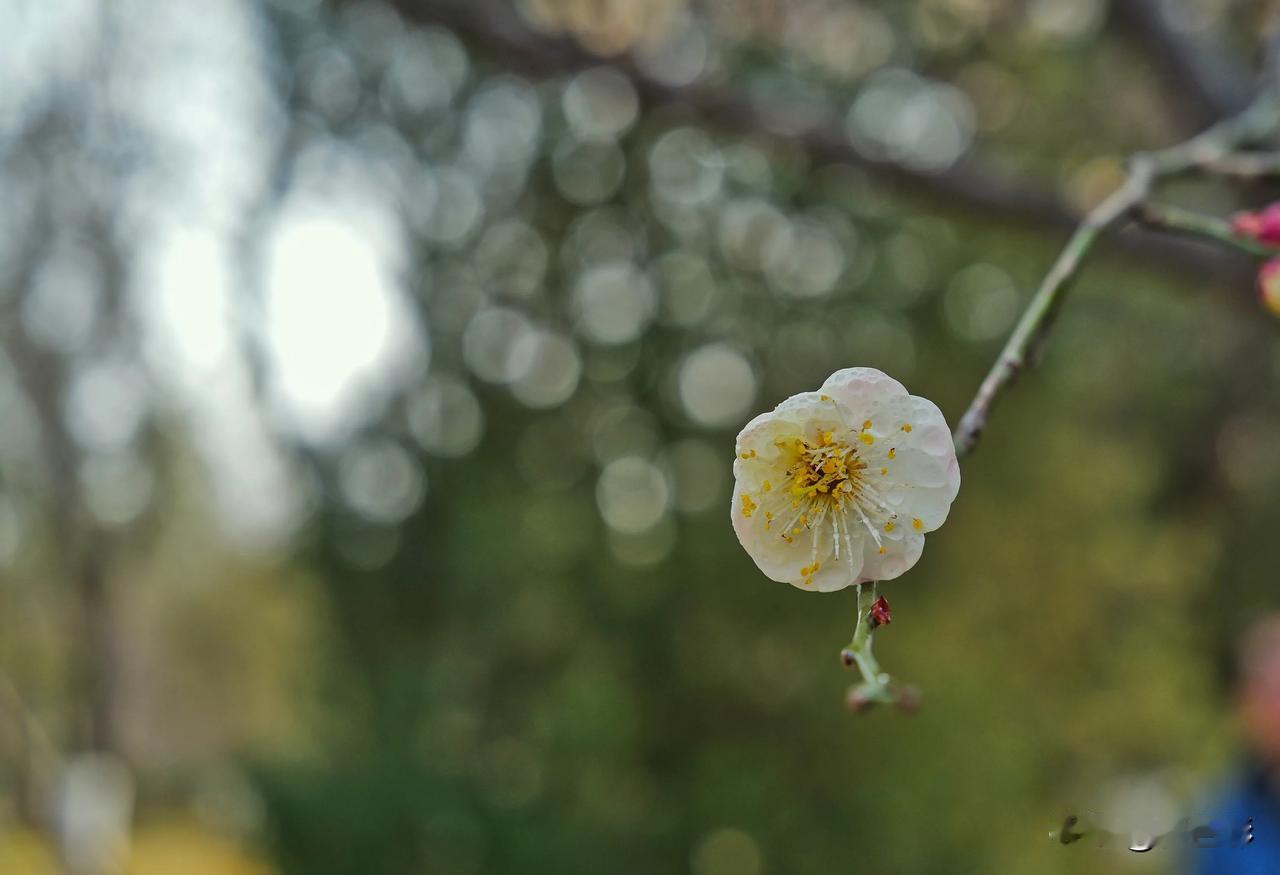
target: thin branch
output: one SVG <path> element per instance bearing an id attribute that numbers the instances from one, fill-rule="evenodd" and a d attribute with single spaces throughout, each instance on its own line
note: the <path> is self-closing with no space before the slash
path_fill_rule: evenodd
<path id="1" fill-rule="evenodd" d="M 1239 115 L 1224 121 L 1184 143 L 1153 152 L 1133 155 L 1125 183 L 1086 216 L 1044 278 L 1005 346 L 957 426 L 953 439 L 959 456 L 971 453 L 986 425 L 995 402 L 1025 368 L 1034 363 L 1056 317 L 1071 282 L 1077 276 L 1085 256 L 1106 231 L 1125 218 L 1149 197 L 1155 182 L 1222 159 L 1226 155 L 1275 132 L 1280 126 L 1280 97 L 1268 89 Z"/>
<path id="2" fill-rule="evenodd" d="M 1279 248 L 1239 234 L 1224 220 L 1171 205 L 1146 202 L 1136 206 L 1132 212 L 1133 218 L 1149 228 L 1205 238 L 1227 246 L 1234 247 L 1250 255 L 1264 257 L 1280 254 Z"/>
<path id="3" fill-rule="evenodd" d="M 1240 152 L 1222 156 L 1216 160 L 1204 163 L 1199 169 L 1208 174 L 1250 181 L 1280 176 L 1280 152 Z"/>

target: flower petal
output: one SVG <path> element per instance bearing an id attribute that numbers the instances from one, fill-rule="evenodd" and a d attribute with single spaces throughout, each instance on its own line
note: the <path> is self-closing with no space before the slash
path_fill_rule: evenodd
<path id="1" fill-rule="evenodd" d="M 882 543 L 884 553 L 871 541 L 865 542 L 863 566 L 859 582 L 864 582 L 893 579 L 904 573 L 916 564 L 922 553 L 925 539 L 922 534 L 908 533 L 897 539 L 884 539 Z"/>
<path id="2" fill-rule="evenodd" d="M 739 540 L 759 569 L 770 579 L 807 590 L 832 591 L 852 585 L 861 571 L 863 551 L 860 538 L 855 532 L 850 545 L 842 544 L 840 560 L 835 560 L 832 528 L 828 525 L 787 531 L 784 527 L 788 520 L 778 515 L 771 520 L 765 516 L 768 503 L 760 504 L 760 495 L 747 493 L 740 482 L 734 489 L 732 522 Z M 743 495 L 751 500 L 744 504 Z M 782 501 L 781 506 L 790 506 Z"/>
<path id="3" fill-rule="evenodd" d="M 908 392 L 901 383 L 884 373 L 874 368 L 858 367 L 843 369 L 832 374 L 823 384 L 820 392 L 834 397 L 850 411 L 857 415 L 864 411 L 872 402 L 900 396 L 908 396 Z"/>

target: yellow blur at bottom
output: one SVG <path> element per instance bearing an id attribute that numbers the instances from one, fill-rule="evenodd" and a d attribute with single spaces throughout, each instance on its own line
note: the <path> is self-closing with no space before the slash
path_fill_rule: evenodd
<path id="1" fill-rule="evenodd" d="M 226 839 L 191 824 L 177 823 L 140 829 L 134 836 L 132 846 L 122 866 L 110 875 L 233 875 L 276 875 L 276 870 L 262 858 Z M 44 837 L 29 831 L 0 833 L 0 873 L 16 875 L 64 875 L 52 845 Z"/>

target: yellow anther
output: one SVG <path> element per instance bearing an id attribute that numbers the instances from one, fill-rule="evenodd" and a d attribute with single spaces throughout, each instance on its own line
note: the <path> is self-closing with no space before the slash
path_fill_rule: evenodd
<path id="1" fill-rule="evenodd" d="M 765 480 L 762 484 L 762 488 L 764 492 L 769 492 L 772 488 L 771 482 L 769 480 Z"/>
<path id="2" fill-rule="evenodd" d="M 748 493 L 744 493 L 741 495 L 742 515 L 745 517 L 750 517 L 756 508 L 756 504 Z"/>
<path id="3" fill-rule="evenodd" d="M 794 527 L 792 530 L 791 534 L 794 535 L 798 535 L 801 533 L 802 529 L 799 527 Z"/>
<path id="4" fill-rule="evenodd" d="M 879 549 L 879 554 L 883 555 L 887 552 L 886 548 L 882 545 Z"/>
<path id="5" fill-rule="evenodd" d="M 922 530 L 923 526 L 923 521 L 919 518 L 912 518 L 912 524 L 913 528 L 918 531 Z"/>
<path id="6" fill-rule="evenodd" d="M 893 460 L 896 456 L 896 448 L 891 448 L 888 452 L 888 459 Z"/>
<path id="7" fill-rule="evenodd" d="M 888 471 L 887 467 L 883 467 L 881 468 L 880 469 L 880 474 L 883 475 L 887 475 Z"/>
<path id="8" fill-rule="evenodd" d="M 895 529 L 895 524 L 892 520 L 885 522 L 884 529 L 887 532 L 891 532 Z"/>
<path id="9" fill-rule="evenodd" d="M 859 440 L 867 445 L 873 445 L 876 439 L 869 433 L 864 431 L 859 434 Z"/>
<path id="10" fill-rule="evenodd" d="M 827 402 L 832 400 L 831 396 L 823 394 L 819 396 L 822 402 Z"/>
<path id="11" fill-rule="evenodd" d="M 913 430 L 913 426 L 909 423 L 907 423 L 900 426 L 903 432 L 909 433 Z"/>
<path id="12" fill-rule="evenodd" d="M 869 430 L 873 424 L 871 419 L 868 419 L 863 422 L 862 429 L 865 430 Z"/>

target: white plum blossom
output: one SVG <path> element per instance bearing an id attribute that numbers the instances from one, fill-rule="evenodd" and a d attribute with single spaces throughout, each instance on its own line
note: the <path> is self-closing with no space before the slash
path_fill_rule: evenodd
<path id="1" fill-rule="evenodd" d="M 910 395 L 900 383 L 874 368 L 849 368 L 833 374 L 818 391 L 797 394 L 749 422 L 736 439 L 735 484 L 731 513 L 736 535 L 757 565 L 769 578 L 805 589 L 832 592 L 855 584 L 896 578 L 914 565 L 922 553 L 925 534 L 943 525 L 960 485 L 959 468 L 949 429 L 940 410 L 927 399 Z"/>

